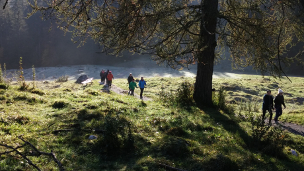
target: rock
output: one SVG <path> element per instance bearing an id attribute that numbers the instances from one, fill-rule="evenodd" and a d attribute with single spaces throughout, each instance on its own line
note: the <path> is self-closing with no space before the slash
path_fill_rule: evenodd
<path id="1" fill-rule="evenodd" d="M 295 156 L 298 156 L 297 152 L 295 150 L 291 149 L 291 153 Z"/>
<path id="2" fill-rule="evenodd" d="M 89 77 L 86 75 L 82 75 L 77 79 L 76 83 L 82 84 L 80 83 L 88 79 Z"/>
<path id="3" fill-rule="evenodd" d="M 97 136 L 93 135 L 90 135 L 89 138 L 90 140 L 97 139 Z"/>

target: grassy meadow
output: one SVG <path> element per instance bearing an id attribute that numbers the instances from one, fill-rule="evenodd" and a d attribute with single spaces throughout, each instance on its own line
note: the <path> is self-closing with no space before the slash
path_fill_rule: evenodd
<path id="1" fill-rule="evenodd" d="M 287 107 L 283 112 L 282 120 L 304 126 L 303 112 L 304 114 L 303 102 L 304 94 L 301 90 L 304 86 L 304 78 L 291 77 L 292 83 L 285 79 L 281 80 L 251 75 L 238 75 L 238 78 L 218 78 L 213 81 L 214 88 L 219 91 L 222 86 L 225 90 L 227 108 L 220 108 L 215 105 L 200 109 L 196 107 L 191 100 L 186 103 L 180 103 L 176 101 L 175 93 L 179 92 L 181 84 L 186 81 L 193 85 L 195 79 L 186 77 L 172 78 L 146 78 L 147 86 L 144 92 L 144 96 L 151 97 L 152 101 L 142 101 L 131 96 L 100 92 L 101 87 L 98 83 L 99 80 L 94 80 L 92 85 L 85 87 L 72 81 L 62 82 L 47 82 L 36 81 L 36 88 L 32 89 L 31 81 L 25 83 L 31 85 L 25 90 L 20 90 L 20 85 L 16 82 L 11 82 L 7 87 L 1 83 L 0 90 L 0 142 L 15 147 L 21 145 L 22 141 L 16 137 L 20 135 L 44 153 L 53 151 L 66 170 L 139 170 L 169 170 L 169 167 L 188 170 L 304 170 L 304 137 L 292 134 L 286 131 L 280 131 L 270 128 L 270 133 L 258 140 L 255 136 L 258 129 L 253 129 L 253 121 L 245 118 L 252 117 L 257 117 L 261 115 L 262 97 L 267 89 L 271 89 L 275 95 L 278 87 L 285 91 L 285 102 Z M 0 155 L 0 170 L 35 170 L 24 159 L 15 153 Z M 42 170 L 58 170 L 56 163 L 47 156 L 29 156 L 28 158 Z M 115 79 L 112 83 L 123 89 L 128 89 L 125 79 Z M 17 150 L 24 153 L 31 151 L 29 146 Z M 298 156 L 291 155 L 290 149 L 296 150 Z M 7 151 L 6 147 L 0 146 L 0 153 Z M 89 135 L 96 135 L 96 139 L 89 140 Z M 219 94 L 217 90 L 214 94 L 215 100 Z M 140 93 L 137 88 L 134 93 Z"/>

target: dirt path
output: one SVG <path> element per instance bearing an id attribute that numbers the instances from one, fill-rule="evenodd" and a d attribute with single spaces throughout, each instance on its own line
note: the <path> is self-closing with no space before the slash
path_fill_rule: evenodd
<path id="1" fill-rule="evenodd" d="M 284 129 L 294 134 L 304 136 L 304 128 L 303 126 L 291 123 L 283 122 L 278 121 L 278 123 L 275 123 L 273 119 L 272 121 L 272 125 L 280 127 L 283 129 Z"/>
<path id="2" fill-rule="evenodd" d="M 118 94 L 123 95 L 128 95 L 128 91 L 126 90 L 124 90 L 114 85 L 112 85 L 110 89 L 106 86 L 103 87 L 102 91 L 108 91 L 106 92 L 112 91 Z M 143 99 L 141 100 L 146 101 L 150 101 L 153 99 L 143 96 Z M 139 99 L 140 99 L 140 96 L 138 94 L 134 93 L 134 97 L 135 97 Z"/>

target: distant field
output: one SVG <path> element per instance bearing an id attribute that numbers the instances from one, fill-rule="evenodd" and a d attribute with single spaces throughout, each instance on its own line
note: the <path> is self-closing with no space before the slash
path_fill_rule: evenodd
<path id="1" fill-rule="evenodd" d="M 24 139 L 30 142 L 40 150 L 47 152 L 53 151 L 67 170 L 166 170 L 167 166 L 187 170 L 304 170 L 304 137 L 287 133 L 281 138 L 285 138 L 282 150 L 276 151 L 258 147 L 252 136 L 250 122 L 237 118 L 237 114 L 248 112 L 248 102 L 253 105 L 253 113 L 261 114 L 261 99 L 266 89 L 272 89 L 274 95 L 278 87 L 282 88 L 285 92 L 287 108 L 282 117 L 288 121 L 304 125 L 301 119 L 303 115 L 303 101 L 297 99 L 304 97 L 302 90 L 304 78 L 292 78 L 292 84 L 285 79 L 277 80 L 248 75 L 239 75 L 239 79 L 227 78 L 214 79 L 213 83 L 215 88 L 225 87 L 227 95 L 227 103 L 234 106 L 235 114 L 229 114 L 211 107 L 207 107 L 201 110 L 194 106 L 169 105 L 159 100 L 159 91 L 175 92 L 183 81 L 194 83 L 193 78 L 184 77 L 164 78 L 159 77 L 147 78 L 147 87 L 144 94 L 154 100 L 144 102 L 134 97 L 112 93 L 101 93 L 97 78 L 91 86 L 84 87 L 71 81 L 65 82 L 37 82 L 37 89 L 32 90 L 30 85 L 28 90 L 24 91 L 18 90 L 20 86 L 15 82 L 11 83 L 8 89 L 0 89 L 0 142 L 13 146 L 19 146 L 22 142 L 16 137 L 22 134 Z M 11 153 L 11 155 L 4 154 L 0 156 L 0 170 L 34 170 L 29 164 L 18 155 Z M 43 170 L 57 170 L 56 164 L 48 157 L 31 157 L 29 159 Z M 127 79 L 116 79 L 112 82 L 117 86 L 127 90 Z M 290 151 L 292 149 L 297 150 L 298 157 L 293 156 Z M 89 135 L 95 135 L 97 139 L 89 140 Z M 8 149 L 0 146 L 0 153 Z M 30 148 L 20 149 L 26 152 Z M 140 93 L 137 88 L 136 93 Z M 27 84 L 31 84 L 30 80 Z"/>

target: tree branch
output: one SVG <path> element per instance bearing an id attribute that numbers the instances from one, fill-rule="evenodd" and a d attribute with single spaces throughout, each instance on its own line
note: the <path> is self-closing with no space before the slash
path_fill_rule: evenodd
<path id="1" fill-rule="evenodd" d="M 36 156 L 45 155 L 49 156 L 55 161 L 58 166 L 60 171 L 64 171 L 64 167 L 63 166 L 60 162 L 56 157 L 54 153 L 51 150 L 51 153 L 48 153 L 40 151 L 33 145 L 29 142 L 24 140 L 21 136 L 19 136 L 17 137 L 25 143 L 21 146 L 19 146 L 15 147 L 4 144 L 0 144 L 0 146 L 5 147 L 12 150 L 8 151 L 7 151 L 0 153 L 0 155 L 7 154 L 11 154 L 9 153 L 15 152 L 28 162 L 29 164 L 39 171 L 41 171 L 41 169 L 30 160 L 27 156 Z M 20 151 L 16 150 L 20 148 L 27 146 L 26 145 L 30 146 L 35 152 L 36 153 L 30 153 L 30 154 L 18 152 Z"/>
<path id="2" fill-rule="evenodd" d="M 3 10 L 4 10 L 8 2 L 8 0 L 6 0 L 4 6 L 3 5 Z"/>
<path id="3" fill-rule="evenodd" d="M 283 18 L 279 33 L 278 37 L 277 46 L 277 51 L 278 49 L 277 53 L 279 65 L 279 67 L 282 73 L 287 77 L 290 82 L 292 82 L 290 79 L 283 70 L 281 66 L 281 62 L 279 61 L 281 61 L 280 56 L 280 39 L 282 32 L 284 21 L 285 15 L 284 6 L 282 3 L 282 8 Z"/>

